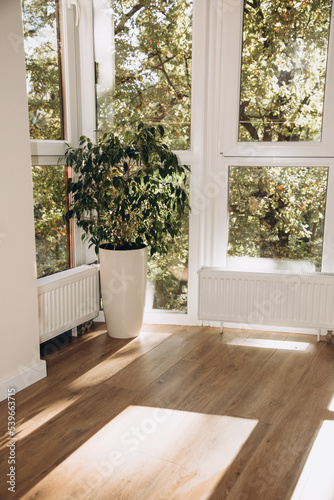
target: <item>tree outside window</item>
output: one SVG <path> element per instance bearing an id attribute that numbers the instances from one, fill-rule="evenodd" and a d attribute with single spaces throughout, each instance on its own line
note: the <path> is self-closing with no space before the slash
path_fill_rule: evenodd
<path id="1" fill-rule="evenodd" d="M 66 175 L 66 166 L 32 166 L 34 208 L 37 273 L 37 277 L 45 276 L 66 269 L 70 267 L 68 234 L 69 234 L 68 226 L 65 221 L 66 205 L 66 193 L 65 189 Z"/>
<path id="2" fill-rule="evenodd" d="M 244 0 L 242 64 L 239 127 L 239 141 L 320 141 L 321 139 L 330 21 L 332 0 Z"/>
<path id="3" fill-rule="evenodd" d="M 229 171 L 229 238 L 228 257 L 253 257 L 279 260 L 304 261 L 312 264 L 314 270 L 321 272 L 325 212 L 327 188 L 328 168 L 294 167 L 248 167 L 230 166 Z"/>
<path id="4" fill-rule="evenodd" d="M 22 5 L 24 36 L 24 43 L 26 59 L 26 73 L 29 111 L 30 133 L 31 139 L 54 140 L 60 140 L 64 138 L 64 130 L 62 106 L 62 86 L 61 47 L 59 0 L 23 0 Z"/>
<path id="5" fill-rule="evenodd" d="M 106 5 L 106 15 L 110 15 L 111 8 L 113 23 L 113 39 L 114 47 L 110 47 L 110 57 L 109 64 L 114 64 L 114 87 L 103 87 L 103 79 L 104 69 L 100 61 L 97 61 L 97 101 L 98 129 L 102 131 L 108 130 L 112 124 L 120 135 L 135 122 L 142 121 L 156 125 L 160 124 L 164 126 L 169 146 L 176 150 L 190 149 L 191 66 L 192 68 L 192 0 L 127 0 L 111 0 L 109 4 L 109 13 Z"/>

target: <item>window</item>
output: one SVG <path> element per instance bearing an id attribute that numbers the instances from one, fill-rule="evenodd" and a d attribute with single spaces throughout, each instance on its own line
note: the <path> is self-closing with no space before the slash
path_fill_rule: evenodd
<path id="1" fill-rule="evenodd" d="M 204 102 L 204 76 L 202 65 L 206 35 L 206 0 L 178 0 L 137 2 L 130 0 L 22 0 L 31 137 L 31 154 L 34 174 L 48 171 L 55 184 L 51 191 L 56 190 L 62 174 L 54 180 L 58 160 L 64 153 L 67 142 L 75 147 L 81 134 L 95 139 L 97 130 L 103 131 L 115 125 L 121 135 L 134 121 L 141 120 L 155 125 L 162 124 L 166 131 L 166 141 L 178 154 L 182 163 L 195 167 L 199 164 L 202 148 L 201 121 L 203 109 L 197 108 L 191 115 L 191 100 Z M 155 317 L 173 321 L 173 314 L 162 316 L 160 310 L 188 313 L 176 316 L 183 322 L 188 322 L 187 315 L 196 321 L 197 296 L 196 291 L 197 247 L 193 248 L 196 259 L 188 259 L 189 225 L 195 233 L 192 213 L 185 217 L 181 239 L 174 242 L 168 257 L 154 258 L 149 264 L 150 277 L 154 285 L 154 296 L 149 306 L 152 311 L 159 311 Z M 62 266 L 66 260 L 76 265 L 93 261 L 96 257 L 81 239 L 80 231 L 73 225 L 74 255 L 58 256 Z M 193 30 L 198 48 L 197 62 L 193 63 Z M 59 218 L 59 233 L 63 234 L 61 246 L 65 252 L 65 234 Z M 166 282 L 170 288 L 167 302 L 161 291 Z M 36 227 L 38 232 L 42 221 L 36 216 Z M 189 276 L 191 293 L 188 289 L 188 268 L 190 264 Z M 39 249 L 39 260 L 45 250 Z M 39 275 L 45 273 L 39 265 Z M 37 244 L 41 246 L 40 231 Z M 192 90 L 192 80 L 197 83 Z"/>
<path id="2" fill-rule="evenodd" d="M 29 111 L 32 163 L 36 165 L 54 165 L 65 152 L 66 142 L 76 144 L 81 133 L 90 134 L 96 127 L 95 107 L 90 108 L 90 102 L 95 100 L 91 96 L 94 90 L 94 67 L 84 42 L 88 39 L 86 26 L 89 22 L 89 3 L 79 4 L 74 0 L 70 2 L 63 0 L 22 0 L 22 13 L 26 62 L 26 76 Z M 87 86 L 92 88 L 87 90 Z"/>
<path id="3" fill-rule="evenodd" d="M 33 185 L 34 207 L 35 231 L 37 270 L 37 277 L 45 276 L 68 268 L 73 266 L 71 259 L 71 247 L 72 243 L 71 232 L 69 225 L 65 220 L 67 201 L 65 186 L 68 175 L 68 168 L 63 166 L 33 166 L 32 171 Z"/>
<path id="4" fill-rule="evenodd" d="M 26 58 L 27 85 L 29 112 L 30 130 L 31 139 L 56 140 L 64 139 L 63 87 L 62 82 L 61 38 L 59 0 L 48 1 L 24 0 L 22 4 L 23 8 L 24 43 Z"/>
<path id="5" fill-rule="evenodd" d="M 258 266 L 269 269 L 289 269 L 295 271 L 321 271 L 325 212 L 327 188 L 328 168 L 296 167 L 255 167 L 229 166 L 229 221 L 228 266 L 242 263 L 250 268 Z"/>
<path id="6" fill-rule="evenodd" d="M 187 312 L 188 293 L 188 236 L 189 214 L 186 214 L 183 221 L 183 228 L 181 234 L 171 245 L 167 256 L 163 255 L 155 255 L 148 260 L 148 288 L 146 310 L 165 310 L 183 312 Z"/>
<path id="7" fill-rule="evenodd" d="M 77 144 L 79 128 L 83 131 L 83 124 L 86 116 L 83 109 L 79 115 L 77 105 L 81 98 L 87 102 L 85 90 L 80 89 L 81 72 L 85 71 L 86 78 L 85 82 L 89 81 L 89 72 L 84 65 L 77 62 L 85 49 L 79 50 L 77 41 L 85 25 L 89 8 L 85 3 L 80 10 L 75 2 L 66 2 L 62 0 L 22 0 L 22 13 L 26 62 L 26 77 L 28 98 L 34 195 L 36 244 L 37 258 L 37 273 L 39 277 L 74 266 L 74 247 L 73 243 L 75 228 L 66 224 L 64 219 L 66 199 L 65 193 L 67 169 L 57 163 L 64 153 L 67 142 Z M 90 121 L 95 122 L 95 108 Z M 76 247 L 81 251 L 81 244 L 77 242 Z M 75 258 L 76 263 L 84 260 Z"/>
<path id="8" fill-rule="evenodd" d="M 296 0 L 284 1 L 262 0 L 258 2 L 245 1 L 243 19 L 243 37 L 241 83 L 239 121 L 239 141 L 320 141 L 322 134 L 322 122 L 331 8 L 331 0 L 300 1 Z"/>
<path id="9" fill-rule="evenodd" d="M 166 127 L 168 145 L 176 150 L 186 150 L 190 148 L 190 120 L 192 57 L 192 0 L 175 0 L 164 2 L 153 0 L 145 2 L 113 0 L 94 0 L 96 78 L 98 130 L 104 131 L 114 125 L 119 133 L 125 131 L 135 121 L 142 121 L 156 125 L 161 124 Z"/>
<path id="10" fill-rule="evenodd" d="M 278 156 L 301 157 L 320 156 L 324 157 L 333 156 L 334 146 L 331 134 L 334 127 L 333 65 L 332 61 L 331 24 L 331 0 L 292 0 L 288 2 L 281 0 L 262 0 L 258 2 L 244 0 L 229 8 L 223 16 L 223 105 L 221 113 L 223 117 L 221 151 L 226 156 Z M 229 4 L 228 0 L 223 2 Z"/>
<path id="11" fill-rule="evenodd" d="M 224 8 L 222 42 L 221 158 L 219 175 L 227 181 L 223 183 L 225 207 L 219 206 L 223 213 L 219 245 L 223 250 L 222 264 L 234 269 L 309 271 L 334 272 L 333 245 L 334 238 L 332 210 L 334 197 L 333 169 L 334 145 L 333 138 L 334 82 L 331 11 L 331 0 L 261 0 L 257 2 L 245 0 L 231 6 L 228 0 L 223 0 Z"/>
<path id="12" fill-rule="evenodd" d="M 121 135 L 132 126 L 133 122 L 143 121 L 154 125 L 163 124 L 166 133 L 165 140 L 174 150 L 190 150 L 190 140 L 192 57 L 192 0 L 172 0 L 168 2 L 159 2 L 152 0 L 144 2 L 113 0 L 94 0 L 94 35 L 97 105 L 97 126 L 99 131 L 104 132 L 113 128 L 116 134 Z M 155 256 L 149 259 L 148 266 L 149 283 L 148 287 L 147 310 L 163 310 L 187 312 L 188 280 L 188 234 L 189 216 L 184 219 L 184 227 L 181 235 L 176 241 L 172 242 L 167 256 Z"/>

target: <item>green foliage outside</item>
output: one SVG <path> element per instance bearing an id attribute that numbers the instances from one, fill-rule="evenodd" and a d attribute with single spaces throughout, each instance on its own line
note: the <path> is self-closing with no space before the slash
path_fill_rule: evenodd
<path id="1" fill-rule="evenodd" d="M 182 230 L 180 235 L 174 238 L 169 244 L 169 251 L 167 255 L 162 255 L 156 254 L 148 260 L 148 278 L 154 286 L 154 292 L 153 309 L 170 310 L 185 312 L 187 311 L 188 288 L 188 233 L 189 211 L 186 211 L 182 223 Z"/>
<path id="2" fill-rule="evenodd" d="M 37 276 L 40 277 L 62 270 L 67 269 L 68 265 L 67 255 L 67 233 L 65 219 L 66 206 L 65 197 L 65 181 L 64 166 L 36 166 L 32 168 L 35 225 L 35 235 L 37 258 Z"/>
<path id="3" fill-rule="evenodd" d="M 313 141 L 321 139 L 322 118 L 328 43 L 332 0 L 245 0 L 240 108 L 240 120 L 239 141 Z"/>
<path id="4" fill-rule="evenodd" d="M 23 0 L 22 5 L 24 33 L 24 43 L 26 58 L 26 70 L 30 128 L 30 138 L 35 139 L 50 139 L 57 140 L 62 139 L 60 81 L 59 56 L 57 38 L 57 27 L 56 14 L 58 6 L 58 0 Z"/>
<path id="5" fill-rule="evenodd" d="M 190 149 L 190 121 L 192 42 L 192 0 L 110 0 L 114 18 L 115 56 L 115 80 L 114 89 L 103 89 L 97 94 L 98 114 L 98 128 L 104 132 L 110 130 L 111 122 L 119 136 L 134 124 L 142 121 L 154 125 L 164 125 L 168 145 L 175 150 Z"/>
<path id="6" fill-rule="evenodd" d="M 229 174 L 229 243 L 228 256 L 243 256 L 279 259 L 304 260 L 313 262 L 317 271 L 321 271 L 321 265 L 328 168 L 278 167 L 230 167 Z"/>

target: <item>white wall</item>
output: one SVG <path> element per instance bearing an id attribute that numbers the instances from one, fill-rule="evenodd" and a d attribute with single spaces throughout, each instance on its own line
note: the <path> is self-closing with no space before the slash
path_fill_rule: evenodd
<path id="1" fill-rule="evenodd" d="M 0 276 L 0 400 L 7 398 L 7 387 L 15 387 L 19 390 L 35 382 L 46 375 L 46 366 L 39 356 L 38 312 L 35 261 L 35 249 L 33 219 L 33 206 L 28 115 L 25 76 L 25 69 L 20 0 L 1 0 L 0 7 L 0 153 Z"/>

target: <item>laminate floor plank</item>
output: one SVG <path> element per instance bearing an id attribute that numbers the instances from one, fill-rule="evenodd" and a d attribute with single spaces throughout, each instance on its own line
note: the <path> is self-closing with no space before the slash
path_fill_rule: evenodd
<path id="1" fill-rule="evenodd" d="M 251 339 L 256 339 L 260 340 L 260 339 L 272 341 L 283 341 L 287 340 L 288 336 L 290 340 L 290 334 L 284 332 L 280 332 L 256 331 L 250 330 L 247 338 Z"/>
<path id="2" fill-rule="evenodd" d="M 94 347 L 94 357 L 91 353 L 91 348 L 88 344 L 81 346 L 80 352 L 76 353 L 76 357 L 66 355 L 62 352 L 57 359 L 52 360 L 50 372 L 54 373 L 52 386 L 48 387 L 48 391 L 41 391 L 38 397 L 27 399 L 26 394 L 21 398 L 21 393 L 17 393 L 17 403 L 18 407 L 17 418 L 18 427 L 17 432 L 19 437 L 21 433 L 26 433 L 26 421 L 45 422 L 56 415 L 60 411 L 70 406 L 77 401 L 90 390 L 94 390 L 121 370 L 171 336 L 171 332 L 145 332 L 137 339 L 130 341 L 107 338 L 104 330 L 101 334 L 103 342 Z M 105 345 L 105 349 L 101 351 L 101 345 Z M 60 371 L 62 377 L 56 377 Z M 82 351 L 82 359 L 79 357 Z M 56 390 L 57 398 L 53 390 Z M 90 351 L 86 352 L 89 347 Z"/>
<path id="3" fill-rule="evenodd" d="M 179 407 L 184 410 L 201 412 L 222 415 L 237 397 L 240 392 L 247 386 L 255 375 L 274 353 L 274 350 L 266 349 L 257 349 L 250 347 L 245 347 L 241 344 L 237 349 L 232 348 L 229 352 L 227 357 L 221 360 L 221 366 L 213 370 L 213 372 L 192 391 L 179 403 Z M 229 348 L 232 346 L 225 346 Z"/>
<path id="4" fill-rule="evenodd" d="M 143 405 L 157 405 L 164 408 L 177 408 L 179 404 L 188 394 L 197 389 L 198 385 L 208 377 L 213 372 L 214 367 L 204 364 L 196 364 L 185 359 L 181 359 L 161 376 L 146 388 L 140 395 Z M 180 386 L 180 380 L 182 380 L 182 384 Z"/>
<path id="5" fill-rule="evenodd" d="M 47 477 L 43 479 L 22 498 L 30 499 L 35 498 L 46 498 L 50 490 L 57 492 L 54 498 L 62 500 L 64 492 L 61 487 L 58 494 L 59 485 L 65 480 L 66 486 L 66 498 L 102 498 L 122 499 L 141 498 L 148 498 L 151 489 L 155 491 L 162 487 L 179 466 L 175 463 L 155 456 L 151 456 L 141 452 L 141 448 L 146 440 L 156 440 L 162 423 L 169 418 L 168 413 L 159 409 L 139 407 L 129 405 L 123 411 L 89 439 L 73 454 L 55 468 Z"/>
<path id="6" fill-rule="evenodd" d="M 181 465 L 171 477 L 166 498 L 185 499 L 207 499 L 209 492 L 214 490 L 219 482 L 236 458 L 256 427 L 257 421 L 217 415 L 211 415 L 195 413 L 192 417 L 192 425 L 188 427 L 188 431 L 183 438 L 188 440 L 187 458 L 182 460 Z M 176 441 L 175 448 L 179 445 Z"/>
<path id="7" fill-rule="evenodd" d="M 265 423 L 272 423 L 282 412 L 287 401 L 290 393 L 294 391 L 299 379 L 303 377 L 311 363 L 313 356 L 313 352 L 301 352 L 276 350 L 270 358 L 238 395 L 232 403 L 225 411 L 229 415 L 242 416 L 246 418 L 255 418 L 260 420 Z"/>
<path id="8" fill-rule="evenodd" d="M 240 451 L 238 455 L 216 486 L 210 497 L 210 500 L 217 500 L 228 499 L 231 492 L 244 470 L 251 461 L 255 450 L 264 442 L 271 425 L 258 422 L 254 430 Z M 246 498 L 252 498 L 250 495 Z"/>
<path id="9" fill-rule="evenodd" d="M 143 391 L 152 383 L 175 364 L 179 361 L 198 345 L 207 341 L 207 337 L 204 329 L 199 328 L 191 334 L 186 330 L 181 331 L 176 335 L 170 337 L 154 349 L 133 362 L 130 366 L 126 367 L 125 372 L 119 371 L 113 378 L 113 382 L 115 386 L 126 388 L 138 391 Z"/>
<path id="10" fill-rule="evenodd" d="M 318 343 L 313 361 L 306 373 L 300 378 L 299 382 L 305 386 L 317 389 L 328 389 L 334 392 L 334 355 L 333 344 L 329 345 L 325 343 Z"/>
<path id="11" fill-rule="evenodd" d="M 91 379 L 91 374 L 90 370 L 99 365 L 104 360 L 108 359 L 110 355 L 119 353 L 119 357 L 129 357 L 133 352 L 138 357 L 152 349 L 165 340 L 174 333 L 182 328 L 177 325 L 168 325 L 159 331 L 156 325 L 146 325 L 140 336 L 134 339 L 117 339 L 109 337 L 104 323 L 95 323 L 90 332 L 80 337 L 59 343 L 59 347 L 46 354 L 45 358 L 47 362 L 47 377 L 27 388 L 24 392 L 20 392 L 17 396 L 22 404 L 26 399 L 30 401 L 33 396 L 39 393 L 45 389 L 51 390 L 57 383 L 57 390 L 61 381 L 62 384 L 78 379 L 79 375 L 84 375 L 88 373 Z M 94 356 L 91 355 L 94 350 Z"/>
<path id="12" fill-rule="evenodd" d="M 275 424 L 270 426 L 265 439 L 254 451 L 252 458 L 245 468 L 227 497 L 228 500 L 238 500 L 248 498 L 262 500 L 267 500 L 270 491 L 270 499 L 275 500 L 290 499 L 294 489 L 321 425 L 331 393 L 298 386 Z M 328 446 L 333 446 L 333 443 L 328 443 Z"/>
<path id="13" fill-rule="evenodd" d="M 107 498 L 107 491 L 112 492 L 109 498 L 127 498 L 160 499 L 207 498 L 207 492 L 213 489 L 234 459 L 255 428 L 256 422 L 249 420 L 223 416 L 208 415 L 133 406 L 128 408 L 88 441 L 62 464 L 53 470 L 48 478 L 43 480 L 30 491 L 28 498 L 40 495 L 61 483 L 61 478 L 66 478 L 67 488 L 70 498 L 75 497 L 79 488 L 80 494 L 93 498 Z M 141 492 L 135 496 L 136 491 Z"/>
<path id="14" fill-rule="evenodd" d="M 52 387 L 60 382 L 77 378 L 78 371 L 84 373 L 87 369 L 100 362 L 100 357 L 108 356 L 110 353 L 115 352 L 127 344 L 129 340 L 112 339 L 107 336 L 106 329 L 99 326 L 93 328 L 91 332 L 81 337 L 59 341 L 50 353 L 49 351 L 44 358 L 47 362 L 47 377 L 30 386 L 24 391 L 17 394 L 17 398 L 19 398 L 21 403 L 32 398 L 44 390 L 52 390 Z M 90 354 L 94 349 L 94 357 Z"/>
<path id="15" fill-rule="evenodd" d="M 235 345 L 228 345 L 228 341 L 227 336 L 223 336 L 218 332 L 211 336 L 208 342 L 203 342 L 198 346 L 192 350 L 185 356 L 181 359 L 195 363 L 204 364 L 213 367 L 219 367 L 223 365 L 228 357 L 229 357 L 231 352 L 235 350 L 238 347 Z M 246 337 L 242 337 L 238 336 L 240 337 L 235 337 L 236 341 L 241 343 Z"/>
<path id="16" fill-rule="evenodd" d="M 83 398 L 71 408 L 67 408 L 53 419 L 42 425 L 31 434 L 17 442 L 16 460 L 18 464 L 26 464 L 19 468 L 17 490 L 19 494 L 50 473 L 60 463 L 73 453 L 86 441 L 123 410 L 135 401 L 136 395 L 130 391 L 124 389 L 109 387 L 106 383 L 104 388 L 86 398 Z M 0 451 L 0 477 L 4 477 L 6 468 L 5 458 L 7 453 L 6 449 Z"/>

